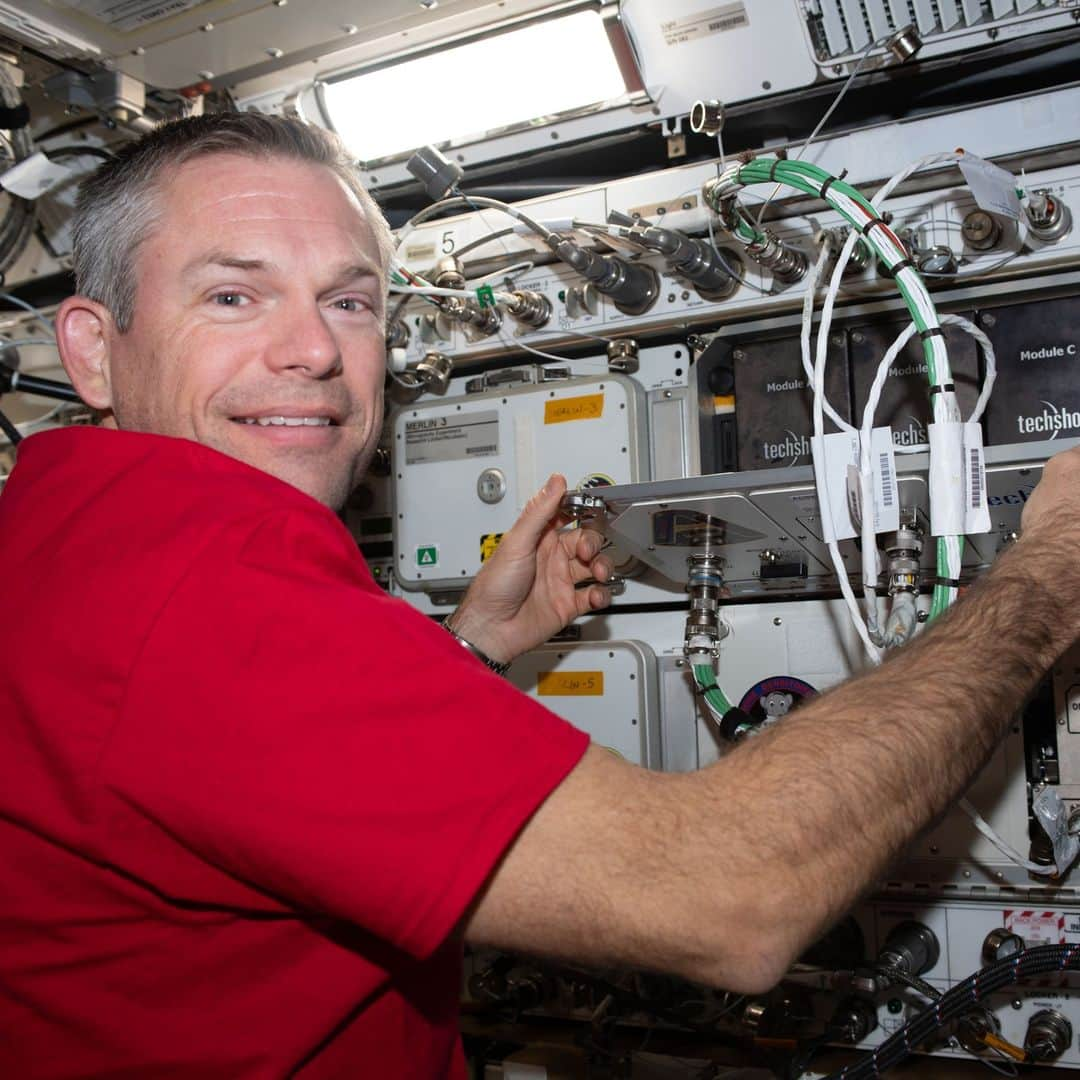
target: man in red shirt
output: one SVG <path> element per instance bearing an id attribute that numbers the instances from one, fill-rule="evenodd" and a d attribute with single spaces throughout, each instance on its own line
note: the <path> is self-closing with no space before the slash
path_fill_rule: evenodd
<path id="1" fill-rule="evenodd" d="M 803 948 L 844 912 L 910 839 L 964 789 L 1037 679 L 1080 631 L 1079 453 L 1055 457 L 1024 512 L 1025 534 L 950 614 L 876 670 L 826 694 L 698 774 L 653 774 L 611 756 L 489 673 L 440 629 L 377 589 L 333 512 L 362 473 L 380 431 L 386 230 L 329 139 L 292 122 L 238 116 L 191 119 L 153 133 L 90 182 L 75 233 L 78 291 L 56 317 L 61 357 L 82 397 L 106 416 L 105 429 L 53 432 L 26 440 L 0 503 L 10 617 L 0 622 L 0 759 L 6 772 L 0 792 L 0 1073 L 21 1076 L 465 1076 L 454 1028 L 460 940 L 594 963 L 645 966 L 746 993 L 771 987 Z M 562 482 L 554 478 L 531 503 L 452 617 L 454 631 L 490 660 L 504 663 L 604 597 L 604 589 L 574 590 L 575 581 L 609 572 L 588 535 L 567 539 L 553 530 Z"/>

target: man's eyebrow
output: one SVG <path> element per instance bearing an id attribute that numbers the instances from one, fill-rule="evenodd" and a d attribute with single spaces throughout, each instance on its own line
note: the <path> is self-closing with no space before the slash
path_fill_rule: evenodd
<path id="1" fill-rule="evenodd" d="M 208 267 L 214 266 L 253 272 L 268 272 L 274 270 L 274 265 L 264 260 L 258 259 L 245 258 L 225 251 L 211 251 L 194 259 L 185 266 L 181 272 L 183 276 L 190 276 Z"/>
<path id="2" fill-rule="evenodd" d="M 382 275 L 378 265 L 372 260 L 363 258 L 359 261 L 341 267 L 331 275 L 328 290 L 337 288 L 362 278 L 373 278 L 380 279 Z"/>

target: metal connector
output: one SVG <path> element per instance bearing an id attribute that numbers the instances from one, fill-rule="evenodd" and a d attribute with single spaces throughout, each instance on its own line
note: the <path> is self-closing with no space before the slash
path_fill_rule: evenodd
<path id="1" fill-rule="evenodd" d="M 688 557 L 688 576 L 687 591 L 690 596 L 690 611 L 686 620 L 684 636 L 684 654 L 691 664 L 710 663 L 718 656 L 718 643 L 729 632 L 719 619 L 719 607 L 724 585 L 723 571 L 724 561 L 720 556 L 696 553 Z"/>

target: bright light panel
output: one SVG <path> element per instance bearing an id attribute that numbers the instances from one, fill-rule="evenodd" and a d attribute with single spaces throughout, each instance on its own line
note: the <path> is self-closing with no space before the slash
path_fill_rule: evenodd
<path id="1" fill-rule="evenodd" d="M 325 100 L 330 119 L 350 149 L 365 162 L 435 143 L 478 134 L 505 126 L 530 124 L 556 113 L 613 100 L 627 91 L 598 12 L 587 11 L 539 22 L 520 29 L 437 52 L 325 85 Z"/>

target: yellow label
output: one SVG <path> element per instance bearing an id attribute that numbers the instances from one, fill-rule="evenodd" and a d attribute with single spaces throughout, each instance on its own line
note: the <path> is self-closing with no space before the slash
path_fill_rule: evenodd
<path id="1" fill-rule="evenodd" d="M 493 555 L 499 544 L 504 534 L 502 533 L 494 534 L 483 534 L 480 539 L 480 562 L 484 562 Z"/>
<path id="2" fill-rule="evenodd" d="M 604 399 L 604 395 L 602 393 L 573 397 L 548 400 L 545 404 L 544 424 L 551 424 L 572 421 L 595 419 L 602 417 Z"/>
<path id="3" fill-rule="evenodd" d="M 602 696 L 604 692 L 604 677 L 602 671 L 560 671 L 558 672 L 540 672 L 538 679 L 538 696 Z"/>

